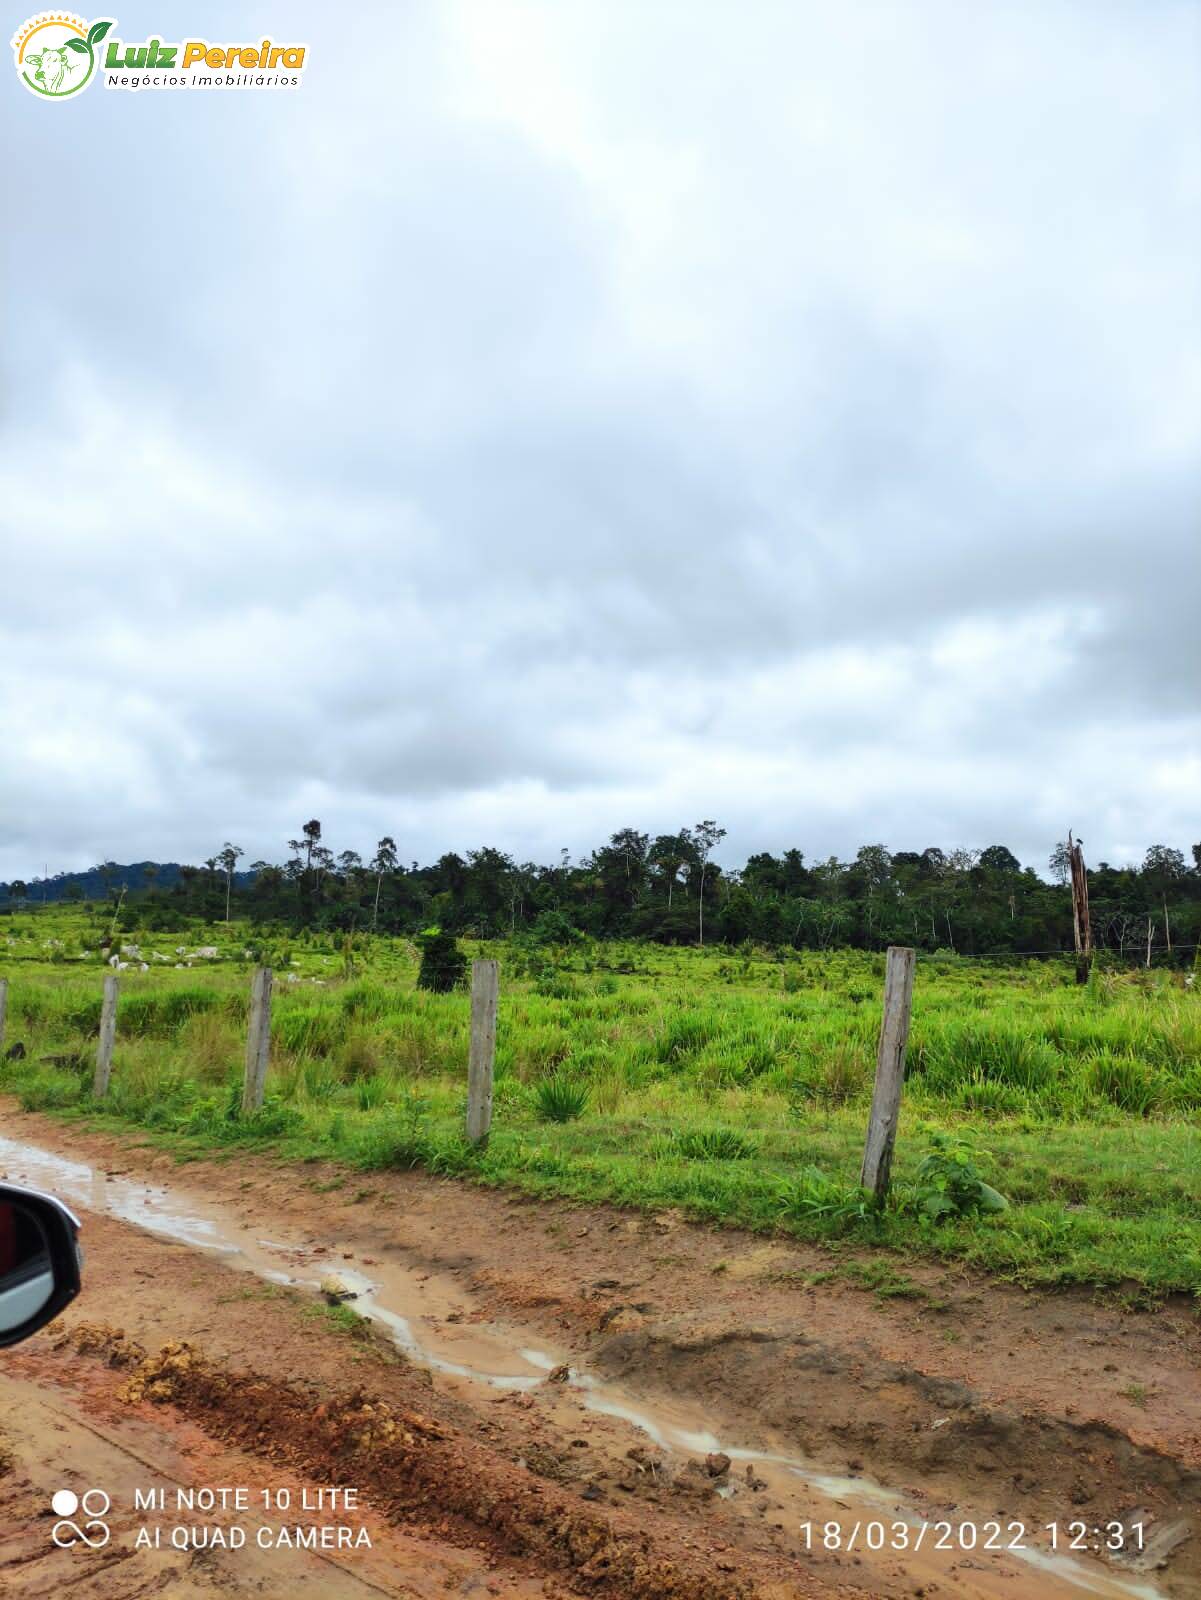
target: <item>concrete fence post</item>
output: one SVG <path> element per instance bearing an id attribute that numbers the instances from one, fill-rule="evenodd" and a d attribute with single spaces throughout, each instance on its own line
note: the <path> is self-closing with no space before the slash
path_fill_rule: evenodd
<path id="1" fill-rule="evenodd" d="M 491 1123 L 498 995 L 498 963 L 494 960 L 476 960 L 472 967 L 471 1011 L 466 1130 L 468 1141 L 478 1145 L 487 1139 Z"/>
<path id="2" fill-rule="evenodd" d="M 258 967 L 252 978 L 245 1065 L 245 1074 L 242 1107 L 243 1114 L 250 1114 L 261 1108 L 264 1099 L 265 1083 L 269 1059 L 273 973 L 269 967 Z"/>
<path id="3" fill-rule="evenodd" d="M 108 1092 L 115 1041 L 119 984 L 115 974 L 107 974 L 103 981 L 103 996 L 93 1089 L 94 1098 L 103 1098 Z"/>

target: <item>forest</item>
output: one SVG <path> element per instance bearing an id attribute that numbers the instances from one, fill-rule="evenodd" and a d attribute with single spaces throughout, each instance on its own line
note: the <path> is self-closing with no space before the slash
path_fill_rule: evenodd
<path id="1" fill-rule="evenodd" d="M 0 886 L 0 913 L 66 900 L 119 907 L 122 931 L 176 928 L 182 915 L 205 922 L 237 919 L 284 928 L 411 934 L 433 927 L 477 938 L 524 936 L 546 944 L 567 944 L 582 937 L 644 939 L 667 945 L 760 944 L 799 949 L 880 949 L 893 942 L 960 955 L 1049 954 L 1074 948 L 1066 842 L 1055 845 L 1043 873 L 1023 865 L 1009 848 L 889 850 L 881 844 L 864 845 L 852 858 L 809 862 L 799 848 L 753 854 L 737 869 L 713 859 L 726 831 L 711 819 L 657 837 L 628 826 L 574 861 L 565 849 L 553 864 L 521 862 L 494 846 L 442 855 L 430 865 L 402 864 L 396 841 L 385 835 L 367 856 L 347 847 L 336 854 L 318 819 L 309 819 L 290 841 L 284 861 L 243 864 L 244 850 L 229 841 L 198 865 L 102 863 L 89 871 Z M 1139 866 L 1090 866 L 1087 876 L 1094 946 L 1118 958 L 1148 964 L 1191 963 L 1201 928 L 1201 843 L 1185 852 L 1159 843 L 1148 848 Z"/>

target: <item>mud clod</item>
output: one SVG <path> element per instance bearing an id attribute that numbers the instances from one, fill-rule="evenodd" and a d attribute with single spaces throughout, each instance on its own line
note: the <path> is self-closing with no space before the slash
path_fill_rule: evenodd
<path id="1" fill-rule="evenodd" d="M 423 1413 L 403 1409 L 361 1388 L 328 1396 L 315 1403 L 310 1392 L 250 1371 L 225 1371 L 187 1341 L 171 1341 L 149 1356 L 114 1329 L 95 1325 L 78 1329 L 69 1343 L 110 1363 L 132 1367 L 118 1394 L 127 1404 L 169 1404 L 225 1442 L 324 1480 L 352 1474 L 372 1503 L 396 1521 L 440 1519 L 439 1524 L 509 1554 L 532 1555 L 594 1591 L 636 1600 L 751 1600 L 757 1591 L 751 1575 L 716 1575 L 656 1553 L 654 1538 L 641 1527 L 628 1529 L 578 1508 L 581 1499 L 595 1505 L 607 1499 L 599 1483 L 589 1483 L 575 1500 L 554 1483 L 499 1458 Z"/>

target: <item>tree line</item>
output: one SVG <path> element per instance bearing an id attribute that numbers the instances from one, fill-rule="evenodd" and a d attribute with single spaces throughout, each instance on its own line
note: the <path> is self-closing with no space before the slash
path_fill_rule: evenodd
<path id="1" fill-rule="evenodd" d="M 210 920 L 238 918 L 290 927 L 410 934 L 435 926 L 456 934 L 533 936 L 543 942 L 566 943 L 580 936 L 642 938 L 672 944 L 761 942 L 810 950 L 843 946 L 877 949 L 894 942 L 967 954 L 1070 951 L 1073 941 L 1066 841 L 1055 846 L 1043 877 L 1001 844 L 977 850 L 890 851 L 881 844 L 864 845 L 851 859 L 808 862 L 800 849 L 753 854 L 740 869 L 721 865 L 712 856 L 727 831 L 711 819 L 659 836 L 623 827 L 604 844 L 574 861 L 565 849 L 553 864 L 522 862 L 494 847 L 444 854 L 430 865 L 402 864 L 395 839 L 385 835 L 367 857 L 350 848 L 334 853 L 317 818 L 304 823 L 281 864 L 258 860 L 241 869 L 242 847 L 228 841 L 202 864 L 164 868 L 141 864 L 142 882 L 121 884 L 131 925 L 168 928 L 180 914 Z M 1087 871 L 1094 945 L 1123 956 L 1190 959 L 1201 931 L 1201 843 L 1188 858 L 1173 846 L 1153 845 L 1139 866 L 1114 867 L 1103 861 Z M 107 881 L 106 900 L 117 899 L 116 867 L 102 863 L 87 879 Z M 7 886 L 8 907 L 24 904 L 31 890 L 18 882 Z"/>

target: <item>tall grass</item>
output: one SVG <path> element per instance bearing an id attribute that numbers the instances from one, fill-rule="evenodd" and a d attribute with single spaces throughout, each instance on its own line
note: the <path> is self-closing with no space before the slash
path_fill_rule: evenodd
<path id="1" fill-rule="evenodd" d="M 107 1113 L 185 1140 L 298 1142 L 369 1164 L 418 1162 L 542 1189 L 686 1206 L 700 1215 L 799 1227 L 854 1186 L 874 1068 L 883 958 L 854 952 L 692 951 L 620 944 L 535 953 L 499 942 L 476 947 L 503 963 L 494 1134 L 485 1158 L 463 1153 L 460 1136 L 469 1024 L 469 997 L 416 990 L 416 951 L 405 941 L 367 940 L 354 978 L 343 978 L 341 954 L 319 936 L 277 942 L 268 1108 L 249 1124 L 238 1118 L 251 936 L 236 927 L 159 936 L 158 950 L 216 945 L 219 959 L 177 970 L 173 960 L 122 974 L 116 1061 Z M 919 962 L 897 1171 L 903 1176 L 915 1157 L 918 1123 L 964 1131 L 996 1152 L 995 1182 L 1022 1203 L 990 1234 L 942 1232 L 937 1245 L 1027 1276 L 1116 1275 L 1160 1283 L 1190 1282 L 1199 1219 L 1186 1196 L 1201 1192 L 1201 995 L 1167 973 L 1102 974 L 1078 988 L 1066 966 L 1007 967 L 937 958 Z M 0 1063 L 0 1084 L 29 1108 L 88 1113 L 102 968 L 94 952 L 77 961 L 42 959 L 49 927 L 68 951 L 88 944 L 82 919 L 61 913 L 12 920 L 0 967 L 11 979 L 7 1040 L 26 1044 L 26 1060 Z M 564 1084 L 584 1097 L 567 1122 L 539 1119 Z M 779 1184 L 796 1181 L 795 1203 L 780 1209 Z M 830 1194 L 809 1174 L 815 1164 L 829 1176 Z"/>

